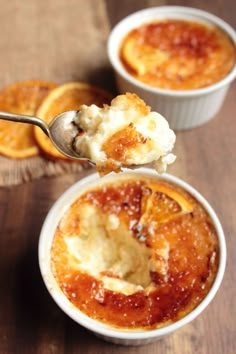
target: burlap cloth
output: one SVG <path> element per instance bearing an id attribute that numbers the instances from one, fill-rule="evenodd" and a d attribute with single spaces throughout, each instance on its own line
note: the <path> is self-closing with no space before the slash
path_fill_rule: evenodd
<path id="1" fill-rule="evenodd" d="M 106 45 L 109 29 L 105 4 L 102 0 L 26 0 L 22 1 L 16 0 L 7 1 L 0 0 L 1 17 L 0 64 L 0 89 L 7 85 L 18 81 L 36 79 L 51 81 L 57 84 L 73 81 L 87 82 L 111 91 L 112 82 L 112 74 L 110 70 L 106 52 Z M 18 184 L 45 176 L 55 176 L 65 173 L 76 172 L 82 169 L 79 163 L 57 162 L 50 161 L 41 156 L 22 160 L 13 160 L 0 156 L 0 186 L 8 186 Z"/>

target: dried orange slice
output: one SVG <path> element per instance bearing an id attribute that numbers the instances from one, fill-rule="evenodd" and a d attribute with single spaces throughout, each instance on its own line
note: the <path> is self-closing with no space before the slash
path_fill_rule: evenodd
<path id="1" fill-rule="evenodd" d="M 39 80 L 30 80 L 16 83 L 8 86 L 1 91 L 0 92 L 0 111 L 30 115 L 35 115 L 37 109 L 43 100 L 48 95 L 49 91 L 57 86 L 53 83 Z M 8 157 L 19 159 L 39 155 L 39 149 L 34 137 L 33 126 L 29 124 L 12 122 L 0 120 L 0 153 Z"/>
<path id="2" fill-rule="evenodd" d="M 128 65 L 132 69 L 139 75 L 143 75 L 151 69 L 156 67 L 164 63 L 168 58 L 168 53 L 157 48 L 139 43 L 138 38 L 128 37 L 124 41 L 121 53 L 123 59 Z"/>
<path id="3" fill-rule="evenodd" d="M 48 123 L 56 116 L 61 113 L 65 111 L 72 110 L 79 110 L 82 104 L 90 105 L 94 104 L 101 107 L 105 104 L 109 103 L 113 97 L 110 93 L 102 89 L 85 83 L 77 82 L 70 82 L 62 85 L 52 91 L 42 103 L 37 112 L 37 116 L 44 120 Z M 53 145 L 50 140 L 38 127 L 34 127 L 35 138 L 38 144 L 44 153 L 52 158 L 59 158 L 68 160 L 69 159 L 59 152 Z"/>
<path id="4" fill-rule="evenodd" d="M 190 199 L 177 189 L 174 189 L 170 186 L 168 184 L 159 182 L 159 183 L 145 185 L 143 192 L 143 195 L 141 207 L 141 217 L 138 224 L 136 228 L 137 232 L 137 237 L 141 236 L 145 233 L 144 230 L 149 227 L 151 223 L 155 223 L 155 228 L 179 217 L 185 214 L 193 212 L 194 207 Z"/>

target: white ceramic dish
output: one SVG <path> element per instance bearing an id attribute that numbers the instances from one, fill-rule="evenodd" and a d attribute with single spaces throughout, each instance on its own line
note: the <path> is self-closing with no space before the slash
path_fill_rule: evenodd
<path id="1" fill-rule="evenodd" d="M 114 27 L 109 36 L 107 49 L 110 62 L 115 72 L 118 91 L 121 93 L 127 92 L 133 92 L 139 95 L 152 109 L 157 111 L 163 115 L 169 122 L 171 129 L 178 130 L 189 129 L 207 122 L 216 115 L 222 105 L 230 84 L 236 78 L 236 64 L 232 70 L 225 78 L 213 85 L 200 89 L 185 91 L 178 91 L 155 88 L 147 85 L 135 79 L 126 71 L 119 58 L 119 52 L 121 43 L 124 37 L 128 32 L 144 23 L 150 22 L 153 20 L 166 18 L 173 19 L 183 19 L 201 22 L 208 24 L 213 24 L 219 27 L 229 35 L 236 46 L 236 33 L 232 27 L 219 18 L 207 12 L 192 8 L 177 6 L 164 6 L 145 9 L 132 14 L 125 18 Z"/>
<path id="2" fill-rule="evenodd" d="M 146 331 L 141 331 L 117 330 L 92 319 L 81 312 L 68 300 L 59 287 L 52 273 L 50 263 L 50 256 L 51 246 L 56 228 L 62 216 L 67 209 L 78 197 L 82 193 L 88 188 L 92 187 L 105 180 L 112 180 L 119 177 L 119 174 L 111 174 L 101 179 L 97 174 L 93 174 L 79 181 L 71 187 L 58 199 L 49 212 L 46 218 L 41 231 L 39 242 L 39 263 L 42 276 L 46 286 L 50 294 L 61 309 L 70 317 L 79 324 L 90 330 L 98 336 L 108 341 L 119 344 L 128 345 L 141 345 L 155 341 L 187 324 L 199 315 L 206 308 L 213 298 L 218 290 L 222 280 L 225 268 L 226 258 L 226 248 L 224 234 L 220 223 L 213 209 L 201 194 L 185 182 L 169 174 L 165 174 L 160 177 L 166 180 L 174 183 L 185 189 L 195 197 L 204 207 L 208 212 L 213 221 L 218 234 L 220 250 L 220 257 L 218 273 L 212 287 L 207 295 L 204 299 L 193 311 L 183 318 L 176 322 L 163 328 Z M 129 171 L 129 173 L 154 177 L 158 175 L 154 170 L 142 168 L 134 171 Z"/>

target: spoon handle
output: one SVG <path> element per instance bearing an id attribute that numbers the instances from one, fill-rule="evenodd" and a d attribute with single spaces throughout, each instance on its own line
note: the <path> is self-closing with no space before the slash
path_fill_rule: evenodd
<path id="1" fill-rule="evenodd" d="M 6 112 L 0 111 L 0 119 L 17 122 L 24 123 L 32 124 L 37 126 L 41 128 L 48 137 L 49 135 L 49 128 L 45 121 L 44 121 L 41 119 L 40 118 L 27 115 L 17 114 Z"/>

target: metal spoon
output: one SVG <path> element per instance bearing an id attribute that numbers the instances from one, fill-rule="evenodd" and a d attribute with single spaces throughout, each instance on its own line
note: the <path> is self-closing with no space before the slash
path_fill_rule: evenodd
<path id="1" fill-rule="evenodd" d="M 78 116 L 79 111 L 75 110 L 71 110 L 62 113 L 58 115 L 48 124 L 40 118 L 26 115 L 15 114 L 11 113 L 5 112 L 0 111 L 0 119 L 17 122 L 33 124 L 41 128 L 43 131 L 50 139 L 54 145 L 61 153 L 70 158 L 78 160 L 86 160 L 93 165 L 95 165 L 95 163 L 84 156 L 79 155 L 73 148 L 73 143 L 74 139 L 78 132 L 78 129 L 74 123 L 74 118 Z"/>

